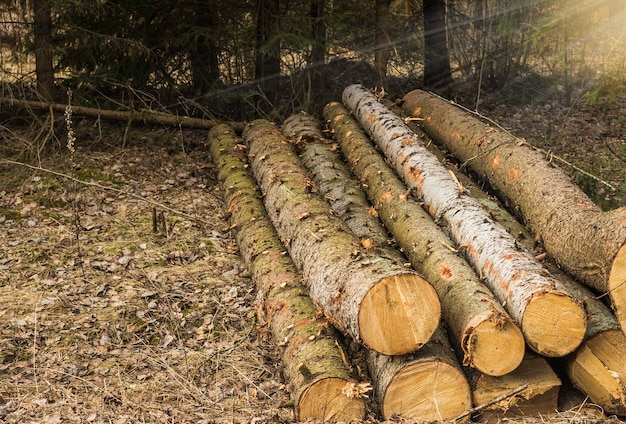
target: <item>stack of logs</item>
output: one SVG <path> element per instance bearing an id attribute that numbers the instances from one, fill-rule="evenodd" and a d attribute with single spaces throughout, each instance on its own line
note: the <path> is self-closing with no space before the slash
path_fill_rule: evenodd
<path id="1" fill-rule="evenodd" d="M 303 112 L 289 117 L 281 129 L 263 119 L 247 124 L 240 138 L 228 125 L 218 125 L 209 132 L 211 153 L 217 165 L 230 219 L 242 255 L 258 289 L 258 316 L 284 350 L 284 376 L 291 386 L 297 420 L 347 421 L 363 419 L 372 387 L 382 417 L 426 420 L 466 420 L 473 414 L 533 414 L 555 412 L 561 381 L 551 366 L 563 363 L 567 378 L 606 413 L 626 415 L 626 267 L 626 208 L 602 213 L 566 176 L 526 143 L 485 123 L 449 102 L 417 89 L 400 102 L 411 126 L 369 90 L 357 84 L 344 89 L 343 103 L 329 103 L 323 112 L 333 139 L 324 137 L 320 122 Z M 427 136 L 431 136 L 493 187 L 524 225 L 443 158 Z M 363 346 L 370 377 L 355 373 L 341 335 Z M 616 315 L 602 302 L 609 300 Z"/>

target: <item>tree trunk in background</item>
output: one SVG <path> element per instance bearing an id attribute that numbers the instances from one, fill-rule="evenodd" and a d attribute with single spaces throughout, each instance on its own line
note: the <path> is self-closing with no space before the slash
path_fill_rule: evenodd
<path id="1" fill-rule="evenodd" d="M 473 171 L 490 183 L 521 215 L 535 236 L 541 239 L 546 250 L 562 267 L 580 281 L 601 292 L 609 294 L 622 329 L 626 331 L 626 207 L 604 213 L 564 172 L 557 168 L 541 153 L 533 149 L 524 141 L 506 132 L 485 124 L 481 120 L 447 101 L 420 90 L 414 90 L 404 97 L 403 110 L 409 115 L 423 119 L 422 124 L 429 135 L 441 143 L 461 161 L 465 161 Z"/>
<path id="2" fill-rule="evenodd" d="M 439 295 L 442 306 L 442 315 L 446 322 L 458 354 L 464 364 L 491 375 L 501 375 L 510 372 L 518 366 L 524 355 L 525 345 L 521 332 L 501 305 L 480 280 L 468 263 L 452 247 L 453 243 L 449 238 L 424 210 L 419 203 L 408 196 L 408 190 L 378 152 L 344 106 L 339 103 L 330 103 L 324 109 L 324 116 L 329 122 L 332 131 L 354 173 L 359 179 L 376 209 L 378 216 L 392 234 L 415 269 L 422 273 L 431 283 Z"/>
<path id="3" fill-rule="evenodd" d="M 424 145 L 423 139 L 405 125 L 403 120 L 381 103 L 375 95 L 360 85 L 351 85 L 344 90 L 343 101 L 353 112 L 361 124 L 384 152 L 387 159 L 419 199 L 424 201 L 424 206 L 435 220 L 445 225 L 458 248 L 465 252 L 466 257 L 499 301 L 505 302 L 509 315 L 519 323 L 529 346 L 538 353 L 548 356 L 562 356 L 571 352 L 582 342 L 586 328 L 586 316 L 583 306 L 569 294 L 563 285 L 549 274 L 529 252 L 519 247 L 514 237 L 493 219 L 479 202 L 468 194 L 458 181 Z"/>
<path id="4" fill-rule="evenodd" d="M 312 48 L 310 58 L 308 65 L 310 66 L 315 65 L 322 65 L 325 63 L 326 51 L 326 25 L 323 18 L 325 5 L 325 0 L 310 0 L 310 6 L 309 17 L 311 21 L 311 34 Z"/>
<path id="5" fill-rule="evenodd" d="M 52 29 L 51 6 L 51 0 L 34 0 L 33 4 L 34 12 L 34 41 L 36 68 L 37 89 L 39 97 L 45 101 L 53 101 L 54 76 L 52 50 Z"/>
<path id="6" fill-rule="evenodd" d="M 201 19 L 205 20 L 198 24 L 206 27 L 206 31 L 210 31 L 210 35 L 202 34 L 194 40 L 194 44 L 190 49 L 189 58 L 192 74 L 192 81 L 194 90 L 197 95 L 205 93 L 219 83 L 220 74 L 219 71 L 219 55 L 220 49 L 213 34 L 219 30 L 216 26 L 214 14 L 209 4 L 206 13 L 202 13 Z M 198 17 L 194 17 L 194 20 L 199 21 Z"/>
<path id="7" fill-rule="evenodd" d="M 280 66 L 281 62 L 280 53 L 280 41 L 278 37 L 279 13 L 280 0 L 257 0 L 256 33 L 256 48 L 255 71 L 255 78 L 263 94 L 271 101 L 274 99 L 278 92 L 279 88 Z"/>
<path id="8" fill-rule="evenodd" d="M 243 137 L 249 146 L 250 166 L 265 195 L 264 202 L 269 215 L 295 263 L 301 271 L 310 296 L 337 328 L 372 349 L 385 354 L 401 354 L 415 351 L 427 342 L 439 324 L 440 304 L 436 293 L 430 284 L 415 272 L 368 251 L 342 220 L 334 215 L 328 202 L 319 195 L 316 187 L 287 140 L 273 124 L 265 120 L 256 120 L 246 126 Z"/>
<path id="9" fill-rule="evenodd" d="M 259 188 L 249 170 L 245 151 L 240 148 L 242 142 L 228 125 L 218 125 L 209 132 L 210 151 L 219 172 L 218 176 L 230 217 L 231 228 L 236 229 L 236 240 L 243 258 L 252 275 L 258 294 L 257 314 L 261 325 L 261 333 L 269 327 L 276 343 L 283 344 L 283 373 L 290 387 L 297 421 L 304 421 L 310 418 L 325 421 L 341 421 L 362 420 L 365 415 L 364 389 L 368 386 L 357 383 L 344 364 L 344 354 L 341 350 L 336 333 L 325 319 L 317 313 L 316 307 L 307 295 L 301 276 L 285 250 L 265 211 Z"/>
<path id="10" fill-rule="evenodd" d="M 440 89 L 445 88 L 452 84 L 452 80 L 450 62 L 447 41 L 446 14 L 446 9 L 445 0 L 423 0 L 424 46 L 425 50 L 424 73 L 424 85 L 429 88 L 436 89 Z"/>
<path id="11" fill-rule="evenodd" d="M 389 38 L 388 29 L 390 22 L 390 0 L 376 0 L 376 24 L 375 47 L 375 70 L 378 83 L 382 88 L 386 86 L 387 68 L 390 55 L 390 47 L 391 43 Z"/>

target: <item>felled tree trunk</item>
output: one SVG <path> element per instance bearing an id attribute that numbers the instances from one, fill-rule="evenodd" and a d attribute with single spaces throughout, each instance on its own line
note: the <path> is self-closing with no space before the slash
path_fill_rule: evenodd
<path id="1" fill-rule="evenodd" d="M 375 385 L 383 417 L 388 420 L 393 416 L 424 421 L 443 420 L 455 418 L 471 406 L 471 396 L 467 381 L 454 355 L 444 328 L 439 328 L 428 343 L 416 353 L 391 357 L 367 350 L 368 366 Z M 303 163 L 309 170 L 322 195 L 328 200 L 333 209 L 348 225 L 355 235 L 361 239 L 361 244 L 398 263 L 404 263 L 402 255 L 388 244 L 389 236 L 382 224 L 374 215 L 363 191 L 337 153 L 332 151 L 332 145 L 318 141 L 304 143 L 301 156 Z M 298 114 L 288 117 L 283 126 L 283 132 L 287 134 L 295 127 L 300 128 L 298 140 L 315 140 L 321 132 L 319 121 L 308 115 Z"/>
<path id="2" fill-rule="evenodd" d="M 481 283 L 473 270 L 452 247 L 453 243 L 433 221 L 420 205 L 409 197 L 407 188 L 385 162 L 344 106 L 338 103 L 331 103 L 324 108 L 324 116 L 328 121 L 336 139 L 341 145 L 345 157 L 375 205 L 377 214 L 391 232 L 414 267 L 426 276 L 436 289 L 442 304 L 442 314 L 450 330 L 457 349 L 462 352 L 463 364 L 490 375 L 502 375 L 510 372 L 519 365 L 524 355 L 525 346 L 523 337 L 519 329 L 490 291 Z M 347 199 L 352 190 L 346 190 L 346 194 L 339 192 L 332 196 Z M 375 245 L 383 244 L 383 240 L 378 240 Z"/>
<path id="3" fill-rule="evenodd" d="M 560 280 L 575 297 L 584 304 L 588 317 L 588 325 L 584 340 L 579 348 L 565 358 L 567 365 L 567 373 L 574 386 L 590 397 L 593 403 L 601 406 L 605 412 L 611 414 L 626 415 L 626 356 L 626 336 L 620 329 L 619 323 L 609 309 L 588 289 L 559 270 L 556 265 L 548 261 L 546 265 L 553 275 Z M 513 234 L 517 234 L 517 241 L 529 250 L 533 248 L 534 239 L 524 226 L 517 221 L 512 215 L 474 185 L 471 190 L 489 210 L 492 216 Z"/>
<path id="4" fill-rule="evenodd" d="M 419 137 L 371 93 L 360 85 L 351 85 L 344 90 L 343 99 L 366 130 L 384 152 L 387 158 L 404 180 L 424 202 L 430 215 L 445 224 L 457 246 L 464 251 L 468 259 L 500 302 L 504 303 L 509 314 L 519 323 L 528 345 L 538 353 L 548 356 L 562 356 L 571 352 L 581 343 L 586 329 L 586 316 L 582 305 L 570 295 L 562 284 L 551 276 L 528 252 L 518 247 L 514 239 L 502 226 L 495 222 L 477 200 L 468 195 L 456 179 L 423 145 Z"/>
<path id="5" fill-rule="evenodd" d="M 626 207 L 604 213 L 561 171 L 553 166 L 542 154 L 534 150 L 524 141 L 496 128 L 490 126 L 450 103 L 423 91 L 415 90 L 404 96 L 403 110 L 408 114 L 423 119 L 422 124 L 429 135 L 442 143 L 459 159 L 465 162 L 482 177 L 487 179 L 499 192 L 510 200 L 520 212 L 529 228 L 541 239 L 546 250 L 561 266 L 580 281 L 601 292 L 608 292 L 622 329 L 626 331 Z"/>
<path id="6" fill-rule="evenodd" d="M 365 415 L 364 399 L 367 386 L 356 381 L 346 368 L 336 335 L 327 320 L 317 314 L 316 308 L 306 293 L 301 277 L 289 256 L 284 254 L 284 247 L 265 213 L 258 186 L 247 168 L 246 154 L 241 148 L 241 140 L 236 137 L 232 129 L 225 125 L 219 125 L 210 132 L 209 138 L 212 157 L 219 168 L 219 176 L 232 226 L 236 231 L 236 238 L 241 254 L 250 270 L 258 292 L 257 310 L 261 323 L 269 327 L 275 340 L 284 346 L 283 356 L 284 374 L 290 385 L 296 416 L 299 422 L 311 418 L 326 421 L 346 421 L 363 419 Z"/>
<path id="7" fill-rule="evenodd" d="M 387 354 L 403 354 L 419 349 L 431 336 L 439 324 L 440 306 L 436 293 L 430 284 L 416 273 L 368 252 L 340 219 L 334 216 L 328 203 L 318 194 L 316 186 L 309 178 L 287 140 L 274 125 L 267 121 L 257 120 L 245 127 L 244 138 L 249 146 L 251 167 L 265 195 L 265 207 L 281 238 L 286 245 L 296 265 L 301 270 L 310 295 L 336 327 L 373 350 Z"/>

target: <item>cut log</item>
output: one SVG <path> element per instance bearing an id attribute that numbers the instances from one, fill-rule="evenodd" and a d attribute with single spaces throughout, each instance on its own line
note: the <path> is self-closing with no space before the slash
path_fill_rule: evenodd
<path id="1" fill-rule="evenodd" d="M 525 222 L 536 236 L 541 238 L 547 252 L 566 270 L 580 281 L 601 292 L 609 293 L 617 317 L 622 329 L 626 332 L 626 207 L 603 213 L 570 179 L 565 173 L 555 167 L 548 158 L 528 145 L 525 141 L 497 128 L 490 126 L 471 114 L 444 100 L 426 92 L 415 90 L 404 96 L 403 109 L 406 113 L 419 118 L 427 133 L 440 142 L 460 160 L 467 163 L 478 175 L 489 180 L 492 186 L 518 208 Z"/>
<path id="2" fill-rule="evenodd" d="M 375 353 L 368 356 L 369 367 L 380 401 L 382 417 L 386 420 L 396 417 L 424 422 L 451 420 L 471 407 L 471 394 L 467 380 L 460 368 L 444 332 L 440 329 L 434 333 L 430 341 L 418 351 L 409 355 L 389 356 Z"/>
<path id="3" fill-rule="evenodd" d="M 500 225 L 495 222 L 477 200 L 468 195 L 453 175 L 423 146 L 420 138 L 370 92 L 358 84 L 345 88 L 343 95 L 344 102 L 379 146 L 398 173 L 424 202 L 431 216 L 445 224 L 457 246 L 464 251 L 468 260 L 509 313 L 520 325 L 526 341 L 533 350 L 547 356 L 563 356 L 573 351 L 582 341 L 586 328 L 586 314 L 581 304 L 568 293 L 564 286 L 544 269 L 530 253 L 518 247 L 513 237 Z"/>
<path id="4" fill-rule="evenodd" d="M 218 125 L 210 131 L 209 139 L 212 157 L 219 169 L 219 177 L 232 226 L 236 231 L 236 238 L 242 257 L 250 270 L 258 292 L 257 309 L 260 323 L 268 325 L 275 340 L 284 347 L 283 355 L 284 375 L 290 386 L 297 420 L 302 421 L 310 418 L 326 421 L 346 421 L 363 419 L 365 415 L 365 405 L 364 401 L 367 385 L 358 382 L 347 369 L 336 333 L 325 319 L 317 314 L 316 307 L 307 295 L 301 276 L 289 256 L 285 254 L 284 247 L 265 213 L 258 186 L 247 168 L 246 154 L 242 149 L 241 140 L 236 137 L 232 129 L 225 125 Z"/>
<path id="5" fill-rule="evenodd" d="M 605 412 L 611 414 L 626 415 L 626 335 L 621 331 L 618 321 L 608 308 L 587 288 L 559 270 L 555 264 L 547 260 L 546 265 L 553 275 L 560 280 L 575 297 L 584 304 L 588 317 L 587 331 L 583 342 L 577 350 L 566 357 L 568 375 L 574 386 L 583 392 L 596 404 L 602 407 Z M 525 227 L 512 215 L 477 187 L 473 186 L 470 190 L 487 207 L 490 212 L 511 234 L 515 234 L 518 242 L 529 250 L 534 247 L 535 240 Z"/>
<path id="6" fill-rule="evenodd" d="M 471 406 L 471 395 L 467 381 L 454 355 L 444 328 L 439 328 L 427 344 L 414 354 L 391 357 L 367 350 L 368 366 L 374 382 L 383 417 L 389 419 L 394 416 L 402 418 L 427 421 L 452 419 Z M 329 200 L 331 207 L 348 225 L 357 237 L 371 250 L 398 263 L 404 263 L 402 255 L 388 244 L 389 237 L 382 223 L 372 214 L 364 193 L 346 166 L 329 144 L 317 141 L 308 141 L 303 147 L 301 156 L 304 164 L 310 171 L 322 195 Z M 316 140 L 321 126 L 317 120 L 309 115 L 297 114 L 289 117 L 283 126 L 283 132 L 295 126 L 302 128 L 296 139 Z"/>
<path id="7" fill-rule="evenodd" d="M 440 304 L 436 293 L 430 284 L 415 272 L 395 264 L 387 259 L 369 253 L 341 220 L 333 214 L 329 205 L 316 191 L 316 186 L 310 179 L 287 140 L 274 125 L 267 121 L 256 120 L 244 128 L 244 138 L 250 147 L 249 154 L 252 170 L 265 195 L 265 206 L 274 225 L 303 276 L 311 297 L 337 328 L 372 349 L 385 354 L 405 354 L 416 350 L 427 342 L 439 324 Z"/>
<path id="8" fill-rule="evenodd" d="M 324 116 L 328 121 L 336 139 L 341 145 L 345 157 L 375 205 L 377 214 L 392 234 L 415 269 L 424 274 L 436 290 L 442 304 L 442 315 L 450 330 L 456 348 L 462 352 L 463 364 L 490 375 L 501 375 L 511 372 L 520 364 L 525 352 L 524 340 L 520 330 L 487 288 L 480 281 L 467 262 L 451 247 L 453 243 L 423 209 L 409 197 L 407 188 L 385 162 L 344 106 L 338 103 L 331 103 L 324 108 Z M 347 201 L 356 188 L 329 194 L 334 198 Z M 375 243 L 378 247 L 385 241 L 376 239 Z M 358 199 L 351 204 L 358 204 Z"/>
<path id="9" fill-rule="evenodd" d="M 480 422 L 495 421 L 504 418 L 513 418 L 523 416 L 538 416 L 557 412 L 559 393 L 561 385 L 561 381 L 544 358 L 529 352 L 518 368 L 511 373 L 498 377 L 483 375 L 470 376 L 472 383 L 472 397 L 475 405 L 490 405 L 480 409 Z M 508 396 L 498 402 L 492 404 L 493 400 L 500 398 L 523 387 L 524 388 L 512 396 Z"/>
<path id="10" fill-rule="evenodd" d="M 72 114 L 128 122 L 137 122 L 147 124 L 170 126 L 199 129 L 210 129 L 219 124 L 225 123 L 217 120 L 196 118 L 192 117 L 175 115 L 167 113 L 161 113 L 150 110 L 134 110 L 124 111 L 110 110 L 74 105 L 72 105 Z M 52 110 L 63 114 L 67 105 L 63 104 L 24 100 L 0 97 L 0 102 L 13 106 L 35 109 L 46 110 Z M 227 124 L 240 133 L 243 129 L 244 123 L 240 122 L 229 122 Z"/>

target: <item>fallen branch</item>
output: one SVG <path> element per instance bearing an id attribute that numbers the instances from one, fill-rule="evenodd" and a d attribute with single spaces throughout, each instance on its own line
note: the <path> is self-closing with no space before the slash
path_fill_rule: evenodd
<path id="1" fill-rule="evenodd" d="M 140 110 L 118 111 L 72 105 L 72 113 L 76 115 L 87 116 L 122 121 L 129 123 L 136 122 L 147 124 L 170 126 L 198 129 L 210 129 L 219 124 L 227 124 L 240 133 L 242 131 L 245 124 L 241 122 L 223 122 L 211 119 L 205 119 L 162 113 L 150 110 Z M 0 97 L 0 103 L 4 103 L 11 106 L 22 107 L 33 109 L 48 110 L 64 113 L 67 105 L 54 103 Z"/>

